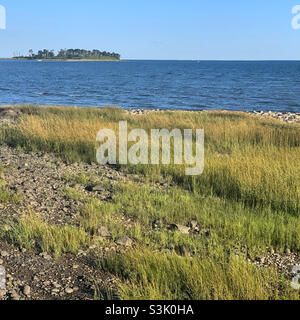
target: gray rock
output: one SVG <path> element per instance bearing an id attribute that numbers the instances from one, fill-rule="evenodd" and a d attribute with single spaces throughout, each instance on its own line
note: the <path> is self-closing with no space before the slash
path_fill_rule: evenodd
<path id="1" fill-rule="evenodd" d="M 88 187 L 89 190 L 95 192 L 100 192 L 105 191 L 105 189 L 103 185 L 99 184 L 97 185 Z"/>
<path id="2" fill-rule="evenodd" d="M 0 290 L 0 298 L 2 298 L 6 296 L 7 292 L 6 290 Z"/>
<path id="3" fill-rule="evenodd" d="M 118 245 L 122 245 L 128 247 L 132 245 L 133 243 L 132 239 L 131 239 L 127 236 L 121 236 L 123 237 L 119 237 L 116 241 L 116 242 Z"/>
<path id="4" fill-rule="evenodd" d="M 66 288 L 65 291 L 67 294 L 71 294 L 75 291 L 71 288 Z"/>
<path id="5" fill-rule="evenodd" d="M 192 220 L 189 224 L 190 228 L 194 229 L 198 227 L 198 222 L 196 220 Z"/>
<path id="6" fill-rule="evenodd" d="M 152 226 L 152 227 L 154 230 L 162 228 L 162 224 L 160 219 L 157 219 L 153 221 Z"/>
<path id="7" fill-rule="evenodd" d="M 190 229 L 189 227 L 177 224 L 172 224 L 171 226 L 170 224 L 170 229 L 174 231 L 176 231 L 176 230 L 180 232 L 182 234 L 189 234 Z"/>
<path id="8" fill-rule="evenodd" d="M 8 257 L 9 255 L 10 254 L 6 251 L 1 251 L 0 255 L 3 257 Z"/>
<path id="9" fill-rule="evenodd" d="M 0 112 L 0 116 L 1 118 L 10 119 L 15 119 L 17 118 L 19 114 L 17 110 L 11 109 L 1 109 Z"/>
<path id="10" fill-rule="evenodd" d="M 56 282 L 53 282 L 53 286 L 56 288 L 61 288 L 61 285 Z"/>
<path id="11" fill-rule="evenodd" d="M 56 289 L 52 289 L 51 294 L 54 295 L 58 294 L 60 291 L 59 289 L 55 288 Z"/>
<path id="12" fill-rule="evenodd" d="M 96 235 L 100 237 L 106 238 L 110 238 L 112 237 L 111 233 L 107 230 L 108 229 L 102 226 L 100 226 L 97 230 L 97 231 Z"/>
<path id="13" fill-rule="evenodd" d="M 51 260 L 51 257 L 48 253 L 44 252 L 39 255 L 44 258 L 46 260 Z"/>
<path id="14" fill-rule="evenodd" d="M 18 294 L 14 289 L 10 294 L 11 301 L 12 300 L 20 300 L 20 296 Z"/>
<path id="15" fill-rule="evenodd" d="M 31 290 L 30 286 L 26 285 L 23 289 L 23 291 L 24 295 L 29 296 L 31 292 Z"/>

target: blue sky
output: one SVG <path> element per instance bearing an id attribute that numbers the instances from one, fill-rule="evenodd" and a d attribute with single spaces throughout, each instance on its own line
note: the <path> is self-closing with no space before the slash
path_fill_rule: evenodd
<path id="1" fill-rule="evenodd" d="M 49 1 L 31 0 L 22 1 L 18 0 L 0 0 L 0 5 L 6 6 L 7 14 L 7 30 L 0 30 L 0 57 L 9 57 L 18 52 L 25 54 L 31 49 L 35 50 L 42 49 L 79 48 L 96 49 L 119 52 L 125 59 L 175 59 L 240 60 L 293 59 L 300 60 L 300 30 L 292 30 L 291 23 L 293 6 L 300 4 L 300 0 L 209 0 L 116 0 L 112 1 L 92 0 L 79 1 L 75 0 L 53 0 Z"/>

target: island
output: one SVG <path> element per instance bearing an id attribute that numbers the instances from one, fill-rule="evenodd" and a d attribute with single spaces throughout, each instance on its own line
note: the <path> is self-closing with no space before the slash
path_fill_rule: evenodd
<path id="1" fill-rule="evenodd" d="M 59 50 L 57 54 L 55 54 L 54 50 L 50 50 L 44 49 L 45 50 L 40 50 L 35 54 L 32 49 L 29 52 L 28 56 L 23 56 L 21 55 L 12 57 L 13 60 L 50 60 L 55 61 L 59 60 L 68 61 L 120 61 L 121 57 L 119 53 L 112 52 L 102 51 L 96 49 L 92 50 L 78 49 L 63 49 Z"/>

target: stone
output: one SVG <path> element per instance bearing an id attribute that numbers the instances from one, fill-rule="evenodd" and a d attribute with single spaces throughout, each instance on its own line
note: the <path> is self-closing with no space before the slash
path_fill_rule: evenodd
<path id="1" fill-rule="evenodd" d="M 17 110 L 11 109 L 1 109 L 0 113 L 0 117 L 3 118 L 11 119 L 15 119 L 17 118 L 19 113 L 18 112 Z"/>
<path id="2" fill-rule="evenodd" d="M 26 285 L 23 289 L 23 291 L 24 295 L 29 296 L 31 292 L 31 290 L 30 286 Z"/>
<path id="3" fill-rule="evenodd" d="M 46 260 L 51 260 L 51 257 L 48 253 L 44 252 L 39 255 L 44 258 Z"/>
<path id="4" fill-rule="evenodd" d="M 189 234 L 190 229 L 189 227 L 177 224 L 172 224 L 171 226 L 170 224 L 170 228 L 172 231 L 176 231 L 176 230 L 183 234 Z"/>
<path id="5" fill-rule="evenodd" d="M 103 185 L 99 184 L 98 185 L 92 186 L 88 186 L 86 189 L 86 190 L 94 192 L 100 192 L 105 191 L 105 187 Z"/>
<path id="6" fill-rule="evenodd" d="M 264 264 L 266 260 L 266 258 L 265 257 L 261 257 L 257 259 L 260 263 Z"/>
<path id="7" fill-rule="evenodd" d="M 56 288 L 61 288 L 61 285 L 56 282 L 53 282 L 53 286 Z"/>
<path id="8" fill-rule="evenodd" d="M 152 224 L 152 227 L 155 231 L 157 229 L 161 229 L 162 228 L 162 224 L 160 219 L 155 219 L 157 220 L 154 220 Z"/>
<path id="9" fill-rule="evenodd" d="M 97 234 L 96 232 L 97 236 L 99 236 L 105 238 L 110 238 L 112 237 L 111 233 L 107 230 L 108 229 L 102 226 L 100 226 L 97 230 Z"/>
<path id="10" fill-rule="evenodd" d="M 116 241 L 116 242 L 118 245 L 122 245 L 127 247 L 131 246 L 133 242 L 132 239 L 131 239 L 127 236 L 121 236 L 123 237 L 119 237 Z"/>
<path id="11" fill-rule="evenodd" d="M 56 288 L 54 289 L 52 289 L 51 294 L 54 295 L 55 295 L 60 292 L 60 290 Z"/>
<path id="12" fill-rule="evenodd" d="M 6 296 L 7 292 L 6 290 L 0 290 L 0 298 L 2 298 Z"/>
<path id="13" fill-rule="evenodd" d="M 194 229 L 198 227 L 198 222 L 196 220 L 192 220 L 189 224 L 190 228 Z"/>
<path id="14" fill-rule="evenodd" d="M 8 257 L 9 255 L 10 254 L 6 251 L 1 251 L 0 255 L 3 257 Z"/>
<path id="15" fill-rule="evenodd" d="M 16 291 L 13 290 L 10 294 L 11 301 L 12 300 L 16 300 L 14 301 L 20 300 L 20 296 L 18 295 Z"/>
<path id="16" fill-rule="evenodd" d="M 71 294 L 75 291 L 71 288 L 66 288 L 65 291 L 67 294 Z"/>

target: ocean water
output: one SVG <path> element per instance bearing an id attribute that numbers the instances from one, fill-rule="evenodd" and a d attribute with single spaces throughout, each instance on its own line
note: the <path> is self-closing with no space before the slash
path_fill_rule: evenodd
<path id="1" fill-rule="evenodd" d="M 254 110 L 292 112 L 300 112 L 300 61 L 245 62 L 205 61 L 132 61 L 117 62 L 49 62 L 27 61 L 0 61 L 0 105 L 7 104 L 33 104 L 54 105 L 103 106 L 112 105 L 127 108 L 162 109 L 190 109 L 194 110 L 213 109 L 242 110 L 252 111 Z"/>

